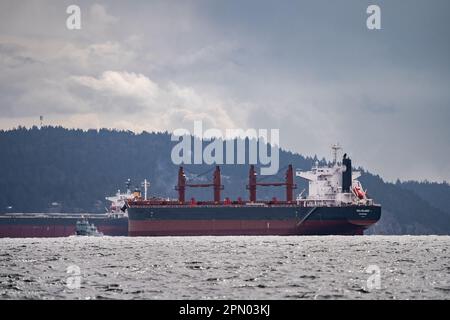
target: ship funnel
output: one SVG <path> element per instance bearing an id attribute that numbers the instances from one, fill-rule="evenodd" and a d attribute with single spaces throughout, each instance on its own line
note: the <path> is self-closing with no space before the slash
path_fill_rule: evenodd
<path id="1" fill-rule="evenodd" d="M 344 167 L 344 171 L 342 174 L 342 192 L 346 192 L 344 193 L 350 192 L 351 187 L 352 183 L 352 168 L 351 159 L 346 156 L 348 155 L 344 154 L 343 161 L 342 163 Z"/>

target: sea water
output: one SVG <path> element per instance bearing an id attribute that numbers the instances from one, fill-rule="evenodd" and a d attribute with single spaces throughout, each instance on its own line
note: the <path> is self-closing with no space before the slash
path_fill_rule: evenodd
<path id="1" fill-rule="evenodd" d="M 230 237 L 76 237 L 60 238 L 0 239 L 0 299 L 450 299 L 450 236 L 235 236 Z"/>

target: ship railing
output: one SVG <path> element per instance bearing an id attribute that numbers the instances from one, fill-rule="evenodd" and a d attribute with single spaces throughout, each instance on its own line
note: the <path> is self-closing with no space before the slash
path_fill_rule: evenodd
<path id="1" fill-rule="evenodd" d="M 210 201 L 201 201 L 189 202 L 181 203 L 175 200 L 171 201 L 137 200 L 135 201 L 129 201 L 128 204 L 129 206 L 138 207 L 152 206 L 173 207 L 186 207 L 191 206 L 214 207 L 220 206 L 223 207 L 235 207 L 250 206 L 248 207 L 270 206 L 274 207 L 279 206 L 298 206 L 296 201 L 289 202 L 285 201 L 259 201 L 255 202 L 245 201 L 222 201 L 218 202 Z"/>
<path id="2" fill-rule="evenodd" d="M 322 206 L 320 207 L 327 206 L 334 206 L 339 205 L 335 199 L 304 199 L 300 200 L 297 200 L 297 203 L 301 206 L 305 207 L 309 207 Z"/>
<path id="3" fill-rule="evenodd" d="M 338 206 L 342 207 L 360 205 L 376 205 L 372 199 L 367 199 L 363 201 L 344 203 L 346 202 L 337 202 L 336 200 L 332 199 L 316 199 L 314 200 L 310 199 L 304 200 L 297 200 L 297 204 L 300 206 L 305 207 L 313 207 L 317 206 L 326 207 Z"/>

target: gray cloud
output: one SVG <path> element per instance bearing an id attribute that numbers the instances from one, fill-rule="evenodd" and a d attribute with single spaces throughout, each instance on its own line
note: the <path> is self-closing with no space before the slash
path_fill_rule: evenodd
<path id="1" fill-rule="evenodd" d="M 66 8 L 72 1 L 3 1 L 0 5 L 0 127 L 9 128 L 21 124 L 30 125 L 38 122 L 38 115 L 44 114 L 48 123 L 79 127 L 114 127 L 135 130 L 170 130 L 181 126 L 191 128 L 193 119 L 203 119 L 208 126 L 233 127 L 280 128 L 281 146 L 306 155 L 330 156 L 329 146 L 338 140 L 353 157 L 356 165 L 362 165 L 392 180 L 397 178 L 408 179 L 450 180 L 450 148 L 448 143 L 450 112 L 450 43 L 447 39 L 450 23 L 447 17 L 450 7 L 449 1 L 378 1 L 382 11 L 382 31 L 369 31 L 365 26 L 367 1 L 205 1 L 109 1 L 78 1 L 82 11 L 82 30 L 70 31 L 65 28 Z"/>

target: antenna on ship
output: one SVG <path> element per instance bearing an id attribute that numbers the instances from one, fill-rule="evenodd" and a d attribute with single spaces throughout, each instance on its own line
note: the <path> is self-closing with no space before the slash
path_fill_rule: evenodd
<path id="1" fill-rule="evenodd" d="M 131 180 L 129 177 L 126 182 L 126 184 L 127 194 L 131 194 L 130 185 L 131 187 Z"/>
<path id="2" fill-rule="evenodd" d="M 142 184 L 140 185 L 144 187 L 144 199 L 147 200 L 147 192 L 148 188 L 150 185 L 150 183 L 146 180 L 148 179 L 144 179 L 144 182 L 140 183 Z"/>
<path id="3" fill-rule="evenodd" d="M 342 147 L 338 144 L 340 143 L 335 143 L 337 144 L 333 144 L 331 147 L 333 151 L 333 164 L 336 164 L 337 162 L 337 155 L 338 151 L 342 149 Z"/>

